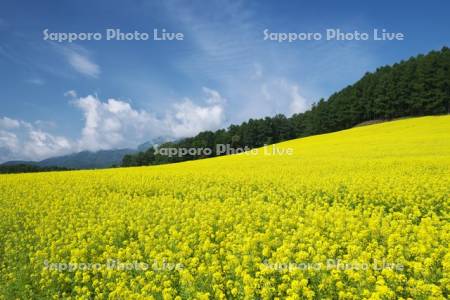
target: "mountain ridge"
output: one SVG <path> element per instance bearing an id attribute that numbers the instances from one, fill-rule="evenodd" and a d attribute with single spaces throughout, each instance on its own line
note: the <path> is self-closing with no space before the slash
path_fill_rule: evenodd
<path id="1" fill-rule="evenodd" d="M 0 164 L 0 166 L 8 166 L 27 165 L 39 167 L 58 167 L 72 169 L 91 169 L 106 168 L 120 165 L 124 156 L 128 154 L 133 154 L 140 151 L 144 151 L 158 143 L 159 143 L 164 139 L 161 137 L 138 145 L 135 149 L 129 148 L 112 149 L 92 151 L 86 150 L 58 156 L 51 157 L 38 161 L 16 160 L 7 161 Z"/>

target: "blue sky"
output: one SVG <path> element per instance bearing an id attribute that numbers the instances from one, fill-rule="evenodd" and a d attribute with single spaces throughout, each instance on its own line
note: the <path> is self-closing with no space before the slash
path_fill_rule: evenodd
<path id="1" fill-rule="evenodd" d="M 281 113 L 288 115 L 308 109 L 312 103 L 356 81 L 367 71 L 373 71 L 378 67 L 449 45 L 450 5 L 447 1 L 428 1 L 425 5 L 408 1 L 379 1 L 371 3 L 360 1 L 187 1 L 129 1 L 125 2 L 99 1 L 19 1 L 3 0 L 0 4 L 0 161 L 15 159 L 38 159 L 78 151 L 131 147 L 160 136 L 175 138 L 192 135 L 202 130 L 217 129 L 252 118 Z M 346 32 L 371 32 L 375 28 L 406 34 L 404 41 L 298 41 L 290 43 L 263 40 L 263 31 L 268 28 L 270 32 L 323 32 L 329 28 L 338 28 Z M 59 42 L 44 40 L 43 29 L 53 32 L 104 32 L 109 28 L 116 28 L 124 32 L 138 31 L 151 33 L 156 29 L 184 33 L 184 41 L 94 41 Z"/>

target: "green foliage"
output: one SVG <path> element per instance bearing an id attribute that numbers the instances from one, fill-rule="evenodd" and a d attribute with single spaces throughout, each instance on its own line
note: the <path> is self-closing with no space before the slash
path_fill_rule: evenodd
<path id="1" fill-rule="evenodd" d="M 56 171 L 65 171 L 70 170 L 70 169 L 62 167 L 51 166 L 47 167 L 42 167 L 34 165 L 24 164 L 18 164 L 16 165 L 0 165 L 0 174 L 19 173 L 41 172 Z"/>

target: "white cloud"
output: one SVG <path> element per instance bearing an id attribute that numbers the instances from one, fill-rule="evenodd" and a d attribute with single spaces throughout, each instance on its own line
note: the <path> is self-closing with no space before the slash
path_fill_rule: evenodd
<path id="1" fill-rule="evenodd" d="M 0 117 L 0 129 L 4 128 L 7 129 L 17 128 L 20 126 L 20 122 L 17 120 L 6 117 L 2 117 L 1 119 Z"/>
<path id="2" fill-rule="evenodd" d="M 23 148 L 24 153 L 26 157 L 34 158 L 43 158 L 47 157 L 51 155 L 56 155 L 65 153 L 71 150 L 71 144 L 67 138 L 59 136 L 54 136 L 51 134 L 43 131 L 39 129 L 32 129 L 28 131 L 28 140 L 24 143 Z"/>
<path id="3" fill-rule="evenodd" d="M 206 96 L 206 102 L 209 104 L 221 104 L 225 103 L 225 99 L 221 96 L 219 92 L 215 90 L 207 88 L 208 87 L 203 87 L 202 89 Z"/>
<path id="4" fill-rule="evenodd" d="M 299 87 L 296 85 L 294 85 L 290 87 L 291 91 L 291 102 L 289 108 L 290 114 L 301 113 L 306 111 L 310 106 L 310 102 L 304 97 L 299 93 Z"/>
<path id="5" fill-rule="evenodd" d="M 69 140 L 65 137 L 53 135 L 39 128 L 38 122 L 34 125 L 27 122 L 4 117 L 0 119 L 0 161 L 3 161 L 19 159 L 26 159 L 39 160 L 50 156 L 64 154 L 72 150 L 72 146 Z"/>
<path id="6" fill-rule="evenodd" d="M 79 46 L 74 46 L 70 47 L 66 46 L 61 48 L 62 52 L 65 57 L 67 61 L 73 69 L 83 75 L 93 78 L 98 78 L 100 74 L 100 67 L 96 63 L 92 61 L 87 50 Z"/>
<path id="7" fill-rule="evenodd" d="M 311 102 L 305 94 L 300 85 L 285 78 L 271 77 L 269 78 L 262 78 L 252 81 L 247 81 L 247 89 L 241 92 L 242 94 L 242 98 L 247 100 L 240 103 L 239 109 L 235 114 L 239 122 L 247 120 L 250 118 L 261 118 L 267 116 L 273 116 L 276 114 L 284 114 L 288 117 L 295 113 L 305 112 L 310 106 Z M 235 98 L 240 95 L 234 95 Z"/>
<path id="8" fill-rule="evenodd" d="M 171 135 L 176 138 L 192 136 L 202 131 L 209 130 L 214 130 L 218 129 L 222 126 L 225 119 L 225 113 L 223 105 L 223 102 L 209 102 L 212 101 L 221 101 L 222 99 L 219 94 L 220 100 L 215 97 L 206 99 L 211 105 L 204 106 L 196 105 L 188 98 L 179 103 L 176 103 L 173 107 L 173 113 L 169 114 L 166 121 L 171 129 Z"/>
<path id="9" fill-rule="evenodd" d="M 203 98 L 194 102 L 191 98 L 184 98 L 172 105 L 161 117 L 157 117 L 152 111 L 134 109 L 131 104 L 123 100 L 111 98 L 103 101 L 92 95 L 77 98 L 74 90 L 67 91 L 64 95 L 72 98 L 71 103 L 82 112 L 84 119 L 84 126 L 78 138 L 72 139 L 52 134 L 50 131 L 57 127 L 51 123 L 39 120 L 32 124 L 27 122 L 6 117 L 0 118 L 0 160 L 21 159 L 30 159 L 37 160 L 52 156 L 85 150 L 96 150 L 131 147 L 135 147 L 141 143 L 162 136 L 168 138 L 180 138 L 193 136 L 202 131 L 219 129 L 225 125 L 226 115 L 225 109 L 227 101 L 218 91 L 206 87 L 202 87 Z M 308 101 L 301 95 L 299 86 L 284 79 L 260 80 L 248 91 L 254 93 L 252 99 L 260 99 L 257 103 L 252 101 L 243 103 L 242 111 L 246 111 L 251 116 L 255 116 L 255 111 L 263 116 L 279 113 L 293 114 L 307 109 Z M 259 85 L 259 89 L 253 88 Z"/>
<path id="10" fill-rule="evenodd" d="M 171 138 L 178 138 L 192 136 L 201 131 L 217 129 L 222 126 L 225 118 L 224 104 L 225 100 L 217 91 L 204 87 L 203 91 L 205 95 L 205 105 L 198 105 L 188 98 L 176 103 L 168 110 L 163 118 L 157 118 L 153 113 L 143 110 L 136 110 L 127 102 L 115 99 L 108 99 L 105 103 L 91 95 L 74 101 L 75 106 L 81 109 L 84 115 L 85 123 L 78 145 L 79 149 L 95 150 L 122 147 L 133 147 L 147 140 L 160 136 L 165 136 Z"/>
<path id="11" fill-rule="evenodd" d="M 65 97 L 76 98 L 77 96 L 77 92 L 74 90 L 69 90 L 65 92 L 64 95 Z"/>
<path id="12" fill-rule="evenodd" d="M 151 114 L 145 111 L 140 111 L 133 109 L 129 103 L 120 100 L 112 99 L 108 99 L 105 103 L 91 95 L 74 101 L 75 106 L 81 109 L 84 115 L 85 123 L 78 145 L 80 150 L 92 150 L 107 149 L 119 147 L 133 147 L 140 143 L 144 142 L 146 138 L 153 137 L 166 131 L 164 126 Z"/>
<path id="13" fill-rule="evenodd" d="M 93 150 L 134 147 L 144 142 L 161 136 L 169 138 L 180 138 L 192 136 L 201 131 L 218 129 L 224 125 L 226 100 L 217 91 L 204 87 L 203 89 L 204 97 L 199 105 L 190 99 L 186 98 L 176 103 L 166 111 L 163 117 L 157 117 L 152 112 L 134 109 L 130 103 L 114 98 L 103 101 L 92 95 L 71 100 L 71 103 L 82 111 L 84 118 L 84 126 L 78 138 L 73 140 L 50 133 L 51 127 L 48 122 L 37 121 L 32 124 L 27 122 L 6 117 L 0 118 L 0 161 L 20 159 L 40 160 L 52 156 L 85 150 Z"/>
<path id="14" fill-rule="evenodd" d="M 16 134 L 3 130 L 0 130 L 0 148 L 6 148 L 12 150 L 17 149 L 18 145 L 18 139 Z"/>

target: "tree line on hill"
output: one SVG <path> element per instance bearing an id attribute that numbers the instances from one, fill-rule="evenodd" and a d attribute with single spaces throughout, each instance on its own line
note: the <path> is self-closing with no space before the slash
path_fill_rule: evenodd
<path id="1" fill-rule="evenodd" d="M 51 166 L 45 167 L 27 164 L 18 164 L 16 165 L 0 165 L 0 174 L 24 173 L 40 172 L 59 171 L 65 171 L 70 170 L 70 169 L 62 167 Z"/>
<path id="2" fill-rule="evenodd" d="M 310 110 L 287 117 L 281 114 L 260 119 L 252 119 L 239 125 L 232 125 L 227 128 L 214 131 L 204 131 L 193 137 L 187 138 L 174 142 L 164 143 L 158 147 L 163 148 L 212 148 L 212 153 L 208 155 L 193 156 L 189 155 L 171 157 L 157 153 L 153 146 L 146 151 L 124 156 L 121 166 L 137 166 L 169 163 L 216 156 L 220 154 L 215 152 L 216 144 L 227 144 L 234 148 L 253 148 L 301 137 L 347 129 L 361 123 L 373 120 L 390 120 L 394 118 L 446 114 L 450 113 L 450 50 L 447 46 L 438 51 L 432 51 L 426 55 L 419 55 L 393 65 L 379 68 L 373 73 L 367 73 L 357 82 L 332 95 L 326 100 L 322 99 L 313 105 Z"/>

